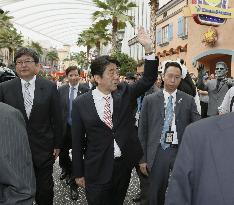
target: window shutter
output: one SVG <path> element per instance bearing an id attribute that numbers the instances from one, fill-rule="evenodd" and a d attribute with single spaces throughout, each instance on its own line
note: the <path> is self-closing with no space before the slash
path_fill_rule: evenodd
<path id="1" fill-rule="evenodd" d="M 178 37 L 180 37 L 184 36 L 184 17 L 180 17 L 178 20 L 178 34 L 177 32 Z"/>
<path id="2" fill-rule="evenodd" d="M 162 40 L 162 29 L 158 29 L 157 32 L 157 37 L 156 42 L 157 40 L 157 45 L 160 45 Z"/>
<path id="3" fill-rule="evenodd" d="M 171 24 L 173 23 L 169 24 L 168 29 L 168 40 L 171 41 L 172 41 L 173 37 L 173 24 Z"/>

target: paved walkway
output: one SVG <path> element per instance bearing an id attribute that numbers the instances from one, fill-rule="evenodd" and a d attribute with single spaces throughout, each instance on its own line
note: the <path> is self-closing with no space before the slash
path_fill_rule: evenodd
<path id="1" fill-rule="evenodd" d="M 59 180 L 59 175 L 61 171 L 58 164 L 58 160 L 56 160 L 54 167 L 54 179 L 55 185 L 54 190 L 55 192 L 54 205 L 87 205 L 87 202 L 86 202 L 84 190 L 80 188 L 79 189 L 80 196 L 78 201 L 74 201 L 70 200 L 68 185 L 67 187 L 64 180 L 63 181 Z M 135 205 L 135 204 L 132 200 L 136 195 L 139 191 L 139 181 L 135 171 L 133 171 L 131 180 L 128 192 L 125 200 L 124 205 Z"/>

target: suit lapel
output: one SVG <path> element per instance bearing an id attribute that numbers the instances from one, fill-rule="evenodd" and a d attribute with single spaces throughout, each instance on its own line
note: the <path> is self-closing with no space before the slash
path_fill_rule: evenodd
<path id="1" fill-rule="evenodd" d="M 165 107 L 164 103 L 165 99 L 164 101 L 164 95 L 162 89 L 161 92 L 160 90 L 158 94 L 157 94 L 155 99 L 157 100 L 158 97 L 159 99 L 159 105 L 158 103 L 159 107 L 161 116 L 164 121 L 165 113 Z"/>
<path id="2" fill-rule="evenodd" d="M 118 91 L 116 91 L 112 93 L 113 103 L 113 114 L 112 119 L 113 127 L 117 127 L 119 112 L 119 111 L 121 100 L 120 93 L 119 95 Z"/>
<path id="3" fill-rule="evenodd" d="M 232 195 L 230 195 L 230 190 L 233 190 L 234 178 L 234 163 L 229 159 L 233 159 L 229 156 L 233 156 L 234 151 L 233 153 L 234 142 L 233 137 L 234 127 L 233 129 L 234 114 L 232 113 L 220 119 L 217 123 L 218 130 L 210 139 L 212 155 L 213 155 L 214 164 L 216 165 L 217 170 L 217 175 L 220 186 L 220 191 L 222 192 L 223 198 L 226 202 L 231 201 Z"/>
<path id="4" fill-rule="evenodd" d="M 23 115 L 25 120 L 27 121 L 28 120 L 24 104 L 24 100 L 22 90 L 22 86 L 20 78 L 16 78 L 16 83 L 15 90 L 16 98 L 18 102 L 18 106 Z"/>
<path id="5" fill-rule="evenodd" d="M 90 105 L 89 103 L 87 104 L 90 108 L 90 115 L 92 112 L 97 121 L 99 121 L 99 123 L 100 123 L 104 126 L 109 128 L 100 118 L 97 111 L 93 97 L 92 92 L 92 90 L 90 90 L 87 96 L 88 98 L 88 102 L 90 102 Z"/>
<path id="6" fill-rule="evenodd" d="M 81 84 L 79 83 L 78 87 L 77 96 L 81 95 L 83 92 Z"/>
<path id="7" fill-rule="evenodd" d="M 183 103 L 183 99 L 181 94 L 180 91 L 177 90 L 176 96 L 175 107 L 175 118 L 178 118 L 181 112 L 181 110 Z"/>
<path id="8" fill-rule="evenodd" d="M 39 99 L 43 97 L 43 93 L 44 87 L 43 83 L 41 83 L 41 81 L 40 77 L 37 76 L 35 82 L 35 88 L 34 95 L 33 104 L 29 119 L 30 121 L 30 117 L 31 118 L 36 107 L 37 102 L 38 102 L 41 100 Z"/>

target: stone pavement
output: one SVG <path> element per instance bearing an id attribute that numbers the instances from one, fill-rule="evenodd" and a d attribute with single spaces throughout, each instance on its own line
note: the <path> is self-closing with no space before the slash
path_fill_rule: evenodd
<path id="1" fill-rule="evenodd" d="M 65 180 L 62 181 L 58 179 L 61 172 L 60 168 L 58 164 L 58 160 L 57 159 L 54 165 L 54 184 L 55 182 L 54 191 L 55 195 L 54 200 L 54 205 L 87 205 L 87 202 L 86 202 L 84 190 L 80 188 L 79 189 L 80 196 L 78 201 L 74 201 L 70 200 L 69 191 L 68 187 L 65 183 Z M 127 195 L 125 200 L 124 205 L 135 205 L 135 204 L 132 200 L 137 194 L 139 191 L 139 181 L 137 176 L 135 170 L 132 172 L 132 176 L 130 184 Z"/>

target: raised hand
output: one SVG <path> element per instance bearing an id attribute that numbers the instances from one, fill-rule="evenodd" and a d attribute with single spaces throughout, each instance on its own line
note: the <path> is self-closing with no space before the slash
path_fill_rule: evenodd
<path id="1" fill-rule="evenodd" d="M 152 46 L 152 41 L 148 32 L 147 33 L 143 27 L 141 27 L 138 29 L 138 33 L 137 37 L 138 41 L 144 48 L 146 53 L 152 52 L 153 51 Z"/>

